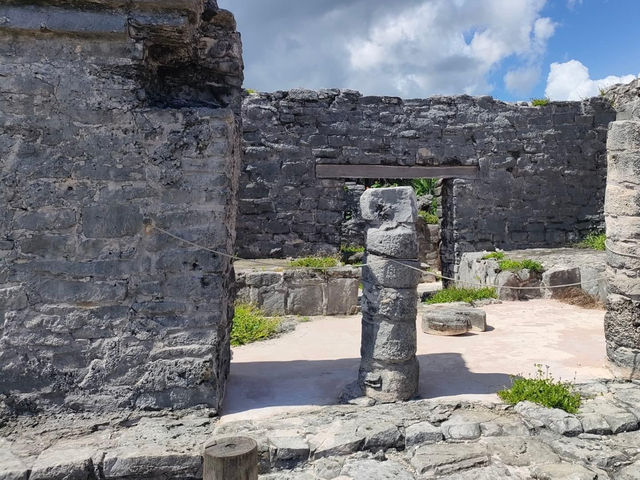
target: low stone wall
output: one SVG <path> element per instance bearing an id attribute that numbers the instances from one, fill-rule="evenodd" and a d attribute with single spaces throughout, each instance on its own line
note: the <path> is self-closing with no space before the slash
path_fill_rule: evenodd
<path id="1" fill-rule="evenodd" d="M 263 269 L 256 271 L 238 270 L 236 277 L 237 298 L 241 301 L 249 302 L 259 307 L 268 315 L 346 315 L 358 313 L 358 291 L 360 280 L 360 269 L 349 267 L 329 269 L 325 271 L 320 270 L 298 269 L 283 271 Z"/>
<path id="2" fill-rule="evenodd" d="M 541 263 L 545 272 L 537 273 L 526 270 L 518 272 L 501 271 L 497 259 L 482 259 L 488 252 L 463 253 L 456 277 L 457 282 L 463 286 L 495 286 L 500 300 L 514 300 L 534 298 L 553 298 L 561 294 L 564 289 L 557 289 L 558 285 L 573 284 L 605 303 L 607 294 L 607 286 L 605 277 L 606 259 L 605 252 L 583 249 L 562 248 L 558 249 L 530 249 L 504 252 L 509 259 L 518 260 L 530 259 Z"/>

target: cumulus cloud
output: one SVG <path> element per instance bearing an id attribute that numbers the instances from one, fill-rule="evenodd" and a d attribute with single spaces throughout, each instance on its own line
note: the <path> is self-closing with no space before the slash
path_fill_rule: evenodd
<path id="1" fill-rule="evenodd" d="M 618 83 L 628 83 L 634 80 L 637 76 L 632 74 L 620 76 L 611 75 L 601 79 L 591 79 L 588 68 L 579 61 L 575 60 L 571 60 L 564 63 L 552 63 L 550 67 L 545 93 L 547 97 L 553 100 L 579 100 L 599 95 L 600 89 L 602 89 Z"/>
<path id="2" fill-rule="evenodd" d="M 524 93 L 537 83 L 540 67 L 540 60 L 555 29 L 555 23 L 540 14 L 547 0 L 376 0 L 330 0 L 307 2 L 296 0 L 245 0 L 241 2 L 218 0 L 221 6 L 232 10 L 237 15 L 245 46 L 247 87 L 268 90 L 305 86 L 311 88 L 332 87 L 355 88 L 367 93 L 422 97 L 432 94 L 468 93 L 473 94 L 490 93 L 494 86 L 491 82 L 492 75 L 507 58 L 512 68 L 504 79 L 509 88 Z"/>

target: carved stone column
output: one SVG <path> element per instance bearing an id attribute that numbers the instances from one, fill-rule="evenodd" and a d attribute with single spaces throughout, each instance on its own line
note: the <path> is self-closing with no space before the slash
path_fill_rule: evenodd
<path id="1" fill-rule="evenodd" d="M 416 229 L 417 209 L 415 195 L 410 186 L 397 188 L 369 189 L 361 197 L 362 216 L 368 223 L 366 238 L 366 257 L 362 280 L 363 285 L 361 364 L 359 374 L 359 384 L 364 394 L 380 402 L 404 401 L 414 397 L 418 389 L 419 366 L 416 357 L 417 286 L 421 276 L 420 272 L 409 267 L 419 268 Z"/>

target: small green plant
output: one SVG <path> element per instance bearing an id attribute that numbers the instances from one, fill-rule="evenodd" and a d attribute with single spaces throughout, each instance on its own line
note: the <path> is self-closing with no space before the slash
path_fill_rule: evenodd
<path id="1" fill-rule="evenodd" d="M 532 99 L 531 102 L 532 106 L 540 107 L 541 106 L 545 106 L 549 104 L 550 102 L 549 98 L 534 98 L 536 99 Z"/>
<path id="2" fill-rule="evenodd" d="M 398 187 L 399 183 L 396 181 L 387 180 L 381 179 L 383 180 L 377 180 L 372 183 L 370 187 L 371 188 L 381 188 Z"/>
<path id="3" fill-rule="evenodd" d="M 258 341 L 264 340 L 269 338 L 276 334 L 281 321 L 279 317 L 266 317 L 260 309 L 254 305 L 246 303 L 237 303 L 235 306 L 235 311 L 230 341 L 232 346 L 239 346 Z"/>
<path id="4" fill-rule="evenodd" d="M 588 248 L 596 250 L 604 251 L 606 249 L 605 245 L 606 239 L 606 234 L 604 233 L 592 232 L 585 237 L 582 241 L 576 244 L 577 247 L 582 248 Z"/>
<path id="5" fill-rule="evenodd" d="M 256 90 L 252 89 L 245 89 L 245 92 L 250 95 L 254 95 L 259 93 Z"/>
<path id="6" fill-rule="evenodd" d="M 341 253 L 349 254 L 351 255 L 356 253 L 360 253 L 365 251 L 365 247 L 363 246 L 347 245 L 341 245 L 340 250 Z"/>
<path id="7" fill-rule="evenodd" d="M 417 196 L 428 195 L 435 195 L 436 186 L 437 186 L 438 179 L 432 178 L 420 178 L 411 180 L 411 185 L 415 192 Z"/>
<path id="8" fill-rule="evenodd" d="M 437 215 L 430 212 L 420 211 L 419 210 L 418 215 L 423 219 L 424 219 L 427 224 L 432 224 L 434 225 L 439 223 L 439 219 Z"/>
<path id="9" fill-rule="evenodd" d="M 514 272 L 522 270 L 527 269 L 533 272 L 540 273 L 544 271 L 544 267 L 539 262 L 529 259 L 524 259 L 519 261 L 506 258 L 508 259 L 499 260 L 499 268 L 503 271 L 510 271 Z"/>
<path id="10" fill-rule="evenodd" d="M 548 365 L 545 373 L 542 369 L 542 365 L 537 364 L 537 374 L 534 378 L 512 377 L 512 387 L 499 391 L 498 395 L 504 402 L 514 405 L 519 402 L 527 400 L 549 408 L 558 408 L 573 414 L 577 413 L 581 400 L 580 394 L 574 391 L 571 383 L 557 381 L 550 375 Z"/>
<path id="11" fill-rule="evenodd" d="M 337 258 L 332 256 L 328 256 L 324 257 L 308 257 L 298 258 L 293 260 L 288 264 L 292 267 L 301 267 L 317 269 L 325 269 L 334 267 L 338 266 L 339 263 Z"/>
<path id="12" fill-rule="evenodd" d="M 500 251 L 496 251 L 485 255 L 481 258 L 484 260 L 490 259 L 501 260 L 505 259 L 505 253 Z"/>
<path id="13" fill-rule="evenodd" d="M 425 301 L 426 304 L 433 304 L 457 302 L 464 302 L 471 303 L 472 301 L 484 299 L 497 298 L 496 290 L 492 287 L 474 288 L 450 287 L 439 291 Z"/>

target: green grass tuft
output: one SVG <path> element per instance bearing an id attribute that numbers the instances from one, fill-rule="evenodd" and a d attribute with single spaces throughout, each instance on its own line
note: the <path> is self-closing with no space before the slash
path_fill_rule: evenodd
<path id="1" fill-rule="evenodd" d="M 417 214 L 423 219 L 424 219 L 427 224 L 432 224 L 434 225 L 439 223 L 439 219 L 437 215 L 429 212 L 421 211 Z"/>
<path id="2" fill-rule="evenodd" d="M 497 298 L 496 290 L 493 287 L 475 288 L 451 287 L 439 291 L 425 301 L 426 304 L 435 304 L 457 302 L 465 302 L 469 303 L 476 300 L 495 298 Z"/>
<path id="3" fill-rule="evenodd" d="M 514 272 L 519 271 L 523 269 L 527 269 L 533 272 L 540 273 L 544 270 L 543 266 L 539 262 L 529 259 L 525 259 L 520 261 L 516 260 L 508 259 L 504 259 L 499 261 L 499 268 L 503 271 L 510 271 Z"/>
<path id="4" fill-rule="evenodd" d="M 586 236 L 583 240 L 576 245 L 577 247 L 582 248 L 588 248 L 601 251 L 605 251 L 606 247 L 605 248 L 606 234 L 604 233 L 592 232 Z"/>
<path id="5" fill-rule="evenodd" d="M 536 106 L 537 107 L 541 106 L 545 106 L 549 104 L 550 102 L 551 101 L 547 98 L 539 98 L 535 99 L 532 99 L 531 102 L 532 106 Z"/>
<path id="6" fill-rule="evenodd" d="M 269 338 L 276 334 L 281 320 L 277 317 L 266 317 L 260 309 L 254 305 L 246 303 L 238 303 L 235 307 L 235 311 L 231 333 L 231 346 L 239 346 L 258 341 L 264 340 Z"/>
<path id="7" fill-rule="evenodd" d="M 487 254 L 482 257 L 483 260 L 492 259 L 501 260 L 505 259 L 505 252 L 496 251 L 491 253 Z"/>
<path id="8" fill-rule="evenodd" d="M 363 246 L 345 245 L 341 245 L 340 250 L 341 253 L 349 254 L 351 255 L 357 253 L 361 253 L 365 251 L 365 247 Z"/>
<path id="9" fill-rule="evenodd" d="M 537 365 L 538 371 L 535 378 L 513 377 L 511 387 L 507 389 L 499 391 L 498 395 L 504 402 L 514 405 L 519 402 L 527 400 L 549 408 L 558 408 L 573 414 L 577 413 L 581 400 L 580 394 L 573 391 L 572 385 L 568 382 L 555 381 L 549 373 L 544 374 L 540 365 Z"/>
<path id="10" fill-rule="evenodd" d="M 438 179 L 434 178 L 419 178 L 411 180 L 411 185 L 415 192 L 417 196 L 428 195 L 435 195 Z"/>
<path id="11" fill-rule="evenodd" d="M 323 269 L 335 267 L 339 264 L 337 257 L 326 256 L 328 257 L 305 257 L 296 259 L 291 261 L 289 265 L 293 267 L 302 267 L 319 269 Z"/>

